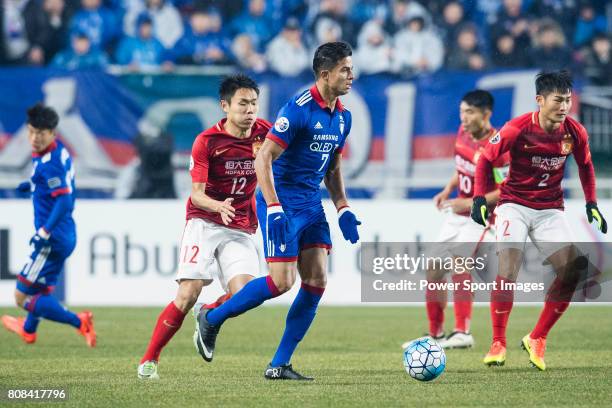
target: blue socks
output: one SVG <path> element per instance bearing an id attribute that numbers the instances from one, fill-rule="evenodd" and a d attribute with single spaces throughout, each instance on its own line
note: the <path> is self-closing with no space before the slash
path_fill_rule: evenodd
<path id="1" fill-rule="evenodd" d="M 286 325 L 284 333 L 278 348 L 271 363 L 271 367 L 277 367 L 283 365 L 289 364 L 292 355 L 298 344 L 303 338 L 314 319 L 318 305 L 323 293 L 324 289 L 315 287 L 303 283 L 294 301 L 291 306 L 286 319 Z"/>
<path id="2" fill-rule="evenodd" d="M 40 319 L 36 317 L 33 313 L 29 312 L 26 319 L 24 323 L 24 331 L 31 334 L 36 332 Z"/>
<path id="3" fill-rule="evenodd" d="M 28 315 L 28 320 L 30 320 L 30 315 L 33 315 L 33 318 L 43 318 L 54 321 L 71 325 L 76 328 L 80 328 L 81 322 L 77 315 L 63 307 L 56 298 L 48 294 L 34 296 L 26 303 L 24 308 L 30 312 Z M 27 327 L 27 320 L 24 329 L 29 332 L 25 327 Z"/>
<path id="4" fill-rule="evenodd" d="M 278 296 L 280 293 L 270 276 L 253 279 L 247 283 L 241 290 L 220 306 L 208 312 L 206 316 L 207 321 L 212 325 L 217 326 L 221 325 L 225 320 L 231 317 L 237 316 L 249 310 L 258 306 L 268 299 Z"/>

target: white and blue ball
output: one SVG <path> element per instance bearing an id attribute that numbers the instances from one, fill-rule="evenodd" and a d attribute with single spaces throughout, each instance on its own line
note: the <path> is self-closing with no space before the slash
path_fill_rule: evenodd
<path id="1" fill-rule="evenodd" d="M 421 381 L 430 381 L 438 377 L 444 371 L 446 364 L 446 356 L 444 351 L 438 342 L 429 337 L 424 337 L 412 341 L 404 350 L 403 355 L 404 365 L 407 372 L 412 378 Z"/>

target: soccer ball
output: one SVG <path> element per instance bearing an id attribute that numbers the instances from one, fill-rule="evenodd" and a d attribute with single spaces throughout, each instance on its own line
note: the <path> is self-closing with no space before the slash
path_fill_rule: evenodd
<path id="1" fill-rule="evenodd" d="M 444 371 L 446 364 L 446 356 L 444 350 L 436 341 L 429 337 L 423 337 L 413 341 L 404 349 L 403 356 L 405 369 L 410 376 L 415 379 L 421 381 L 430 381 L 438 377 Z"/>

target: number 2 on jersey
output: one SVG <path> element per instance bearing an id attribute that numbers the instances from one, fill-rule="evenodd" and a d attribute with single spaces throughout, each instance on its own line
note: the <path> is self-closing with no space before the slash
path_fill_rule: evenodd
<path id="1" fill-rule="evenodd" d="M 538 184 L 539 187 L 548 187 L 547 182 L 550 176 L 550 174 L 549 173 L 545 173 L 541 175 L 542 179 Z"/>

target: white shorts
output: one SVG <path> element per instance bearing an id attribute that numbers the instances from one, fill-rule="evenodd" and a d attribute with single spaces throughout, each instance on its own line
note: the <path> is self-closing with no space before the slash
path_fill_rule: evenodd
<path id="1" fill-rule="evenodd" d="M 453 256 L 461 256 L 465 257 L 474 255 L 478 249 L 479 244 L 483 242 L 495 242 L 494 225 L 486 228 L 476 223 L 468 216 L 464 216 L 449 212 L 446 217 L 436 242 L 450 244 L 441 246 Z M 455 243 L 458 245 L 449 245 Z"/>
<path id="2" fill-rule="evenodd" d="M 243 274 L 254 276 L 259 275 L 260 259 L 257 248 L 251 235 L 245 232 L 228 228 L 199 218 L 194 218 L 187 221 L 182 238 L 178 270 L 176 280 L 189 279 L 203 280 L 210 284 L 216 275 L 224 290 L 228 290 L 228 283 L 233 277 Z"/>
<path id="3" fill-rule="evenodd" d="M 503 203 L 495 209 L 497 230 L 496 237 L 499 250 L 506 248 L 515 248 L 523 250 L 527 236 L 546 257 L 573 242 L 573 236 L 564 211 L 557 209 L 536 210 L 514 203 Z"/>

